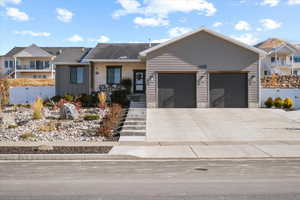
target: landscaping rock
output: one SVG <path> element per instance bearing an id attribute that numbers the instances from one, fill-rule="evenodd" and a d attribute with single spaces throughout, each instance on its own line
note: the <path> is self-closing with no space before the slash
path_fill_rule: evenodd
<path id="1" fill-rule="evenodd" d="M 12 116 L 4 116 L 2 113 L 0 116 L 0 125 L 3 127 L 13 126 L 17 126 L 17 124 L 14 117 Z"/>
<path id="2" fill-rule="evenodd" d="M 60 118 L 62 119 L 73 120 L 77 120 L 79 118 L 79 114 L 76 108 L 73 104 L 64 104 L 60 109 Z"/>

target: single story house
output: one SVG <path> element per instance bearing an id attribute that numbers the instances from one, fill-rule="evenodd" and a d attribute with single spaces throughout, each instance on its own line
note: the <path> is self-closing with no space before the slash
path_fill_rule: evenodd
<path id="1" fill-rule="evenodd" d="M 100 85 L 107 84 L 119 84 L 122 79 L 129 78 L 133 81 L 133 93 L 146 93 L 146 102 L 148 108 L 241 108 L 251 108 L 259 106 L 260 59 L 267 53 L 259 49 L 245 44 L 206 28 L 200 28 L 200 29 L 190 32 L 181 36 L 160 44 L 139 43 L 113 44 L 99 44 L 84 55 L 79 53 L 69 60 L 61 63 L 56 63 L 56 91 L 58 95 L 63 95 L 66 93 L 76 94 L 87 93 L 98 90 Z"/>

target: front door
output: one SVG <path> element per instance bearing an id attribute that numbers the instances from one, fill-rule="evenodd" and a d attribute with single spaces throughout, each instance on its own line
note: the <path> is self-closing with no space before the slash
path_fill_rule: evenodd
<path id="1" fill-rule="evenodd" d="M 145 74 L 146 76 L 145 72 L 147 71 L 143 70 L 134 70 L 134 93 L 145 93 Z"/>

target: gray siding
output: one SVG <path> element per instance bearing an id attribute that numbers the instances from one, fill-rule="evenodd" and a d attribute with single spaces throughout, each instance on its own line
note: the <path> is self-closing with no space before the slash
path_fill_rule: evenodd
<path id="1" fill-rule="evenodd" d="M 62 96 L 66 94 L 79 95 L 84 93 L 89 94 L 91 91 L 91 74 L 90 67 L 88 66 L 84 66 L 84 83 L 82 84 L 71 84 L 70 81 L 70 66 L 69 66 L 63 65 L 65 66 L 56 66 L 56 95 L 58 95 Z"/>
<path id="2" fill-rule="evenodd" d="M 157 73 L 162 72 L 179 72 L 190 71 L 197 72 L 197 101 L 198 107 L 208 107 L 209 98 L 208 87 L 209 73 L 218 72 L 248 72 L 249 84 L 249 107 L 253 107 L 258 104 L 258 85 L 257 81 L 258 77 L 258 66 L 259 56 L 258 54 L 210 34 L 203 31 L 152 52 L 147 55 L 147 103 L 148 107 L 157 107 L 157 98 L 156 94 L 157 82 Z M 156 77 L 156 79 L 148 79 L 152 76 Z M 255 78 L 250 81 L 250 79 L 254 74 Z M 207 69 L 200 67 L 206 65 Z"/>

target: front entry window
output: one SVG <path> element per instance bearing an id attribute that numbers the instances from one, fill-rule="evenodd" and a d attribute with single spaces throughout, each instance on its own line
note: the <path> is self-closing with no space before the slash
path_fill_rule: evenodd
<path id="1" fill-rule="evenodd" d="M 117 66 L 115 67 L 107 67 L 107 84 L 111 85 L 120 84 L 121 80 L 121 66 Z"/>

